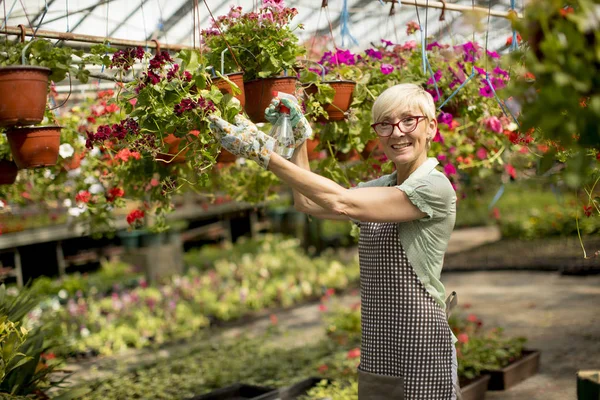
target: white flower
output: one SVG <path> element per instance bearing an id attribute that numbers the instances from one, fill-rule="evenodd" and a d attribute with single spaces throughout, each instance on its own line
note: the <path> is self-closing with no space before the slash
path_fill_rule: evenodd
<path id="1" fill-rule="evenodd" d="M 71 207 L 72 206 L 72 202 L 71 199 L 65 199 L 63 202 L 63 206 L 67 208 Z"/>
<path id="2" fill-rule="evenodd" d="M 51 169 L 47 168 L 45 168 L 43 173 L 44 177 L 48 179 L 54 179 L 55 175 L 53 174 Z"/>
<path id="3" fill-rule="evenodd" d="M 100 153 L 100 149 L 95 147 L 94 148 L 90 150 L 90 155 L 93 157 L 97 157 Z"/>
<path id="4" fill-rule="evenodd" d="M 507 127 L 508 130 L 512 131 L 516 131 L 518 129 L 518 125 L 514 122 L 511 122 Z"/>
<path id="5" fill-rule="evenodd" d="M 97 181 L 96 177 L 92 176 L 89 176 L 85 178 L 84 183 L 87 184 L 91 185 L 95 183 L 97 183 Z"/>
<path id="6" fill-rule="evenodd" d="M 93 183 L 89 188 L 89 192 L 92 194 L 104 193 L 104 188 L 102 184 L 97 183 Z"/>
<path id="7" fill-rule="evenodd" d="M 0 200 L 0 209 L 6 207 L 7 203 L 6 203 L 2 200 Z"/>
<path id="8" fill-rule="evenodd" d="M 80 144 L 85 145 L 86 143 L 86 138 L 80 135 L 77 138 Z"/>
<path id="9" fill-rule="evenodd" d="M 475 110 L 477 107 L 476 105 L 470 105 L 468 108 L 469 111 Z"/>
<path id="10" fill-rule="evenodd" d="M 70 215 L 76 217 L 77 217 L 83 213 L 87 210 L 87 206 L 86 205 L 82 205 L 79 207 L 72 207 L 68 209 L 69 216 Z"/>
<path id="11" fill-rule="evenodd" d="M 75 168 L 77 169 L 70 170 L 67 172 L 67 176 L 70 178 L 79 177 L 77 176 L 81 175 L 81 168 Z"/>
<path id="12" fill-rule="evenodd" d="M 80 331 L 81 336 L 85 338 L 86 336 L 87 338 L 90 334 L 90 332 L 88 328 L 84 327 L 83 327 Z"/>
<path id="13" fill-rule="evenodd" d="M 235 163 L 240 166 L 242 166 L 246 164 L 246 159 L 242 157 L 238 157 L 237 159 L 236 157 Z"/>
<path id="14" fill-rule="evenodd" d="M 59 150 L 59 154 L 62 158 L 66 158 L 71 157 L 74 153 L 74 149 L 71 145 L 67 143 L 64 143 L 60 145 Z"/>

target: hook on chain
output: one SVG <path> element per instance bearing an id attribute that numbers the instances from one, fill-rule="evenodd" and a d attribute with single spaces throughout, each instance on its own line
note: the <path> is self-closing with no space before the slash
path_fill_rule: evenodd
<path id="1" fill-rule="evenodd" d="M 26 30 L 25 26 L 23 24 L 19 24 L 18 27 L 19 29 L 20 27 L 21 34 L 20 32 L 20 37 L 21 43 L 23 43 L 25 42 Z"/>
<path id="2" fill-rule="evenodd" d="M 445 20 L 446 2 L 445 0 L 440 0 L 442 3 L 442 9 L 441 14 L 439 18 L 439 21 L 443 21 Z"/>
<path id="3" fill-rule="evenodd" d="M 160 54 L 161 48 L 160 49 L 160 44 L 157 39 L 155 39 L 149 40 L 155 44 L 156 52 L 156 54 Z"/>

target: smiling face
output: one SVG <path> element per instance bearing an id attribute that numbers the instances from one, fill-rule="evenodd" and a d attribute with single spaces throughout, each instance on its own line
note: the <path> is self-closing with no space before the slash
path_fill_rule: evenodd
<path id="1" fill-rule="evenodd" d="M 394 124 L 399 124 L 402 130 L 409 133 L 401 132 L 398 126 L 393 126 L 393 131 L 391 135 L 387 137 L 380 137 L 386 156 L 395 164 L 398 170 L 411 165 L 419 165 L 427 159 L 428 142 L 434 136 L 437 124 L 435 120 L 429 120 L 416 106 L 411 109 L 393 113 L 388 117 L 386 117 L 380 122 Z"/>
<path id="2" fill-rule="evenodd" d="M 432 97 L 420 86 L 408 83 L 391 86 L 377 98 L 373 106 L 372 113 L 374 122 L 379 124 L 376 128 L 386 155 L 395 165 L 398 171 L 410 174 L 427 159 L 427 152 L 429 145 L 437 130 L 437 122 L 435 118 L 435 105 Z M 390 126 L 385 124 L 396 124 L 390 133 Z M 381 129 L 381 123 L 384 123 L 384 129 Z"/>

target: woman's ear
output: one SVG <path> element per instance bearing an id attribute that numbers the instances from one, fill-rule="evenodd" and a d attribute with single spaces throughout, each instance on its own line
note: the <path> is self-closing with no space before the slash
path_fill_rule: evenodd
<path id="1" fill-rule="evenodd" d="M 431 141 L 435 136 L 437 131 L 438 125 L 438 123 L 436 119 L 431 119 L 433 120 L 430 120 L 428 128 L 428 137 Z"/>

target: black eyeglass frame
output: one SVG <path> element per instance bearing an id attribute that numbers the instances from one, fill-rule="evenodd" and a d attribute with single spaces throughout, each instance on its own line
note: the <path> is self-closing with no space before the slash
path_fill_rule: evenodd
<path id="1" fill-rule="evenodd" d="M 402 119 L 396 123 L 382 122 L 371 124 L 371 126 L 377 135 L 381 137 L 388 137 L 392 135 L 394 131 L 393 127 L 397 127 L 399 131 L 406 134 L 411 133 L 416 129 L 420 121 L 425 118 L 429 118 L 426 116 L 407 116 Z M 403 131 L 400 125 L 403 121 L 407 119 L 417 119 L 417 121 L 412 129 L 408 131 Z M 392 125 L 392 129 L 389 135 L 382 135 L 377 131 L 376 127 L 382 124 Z"/>

